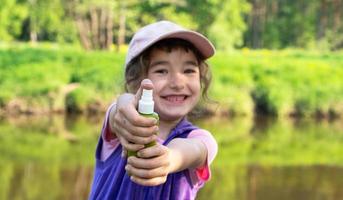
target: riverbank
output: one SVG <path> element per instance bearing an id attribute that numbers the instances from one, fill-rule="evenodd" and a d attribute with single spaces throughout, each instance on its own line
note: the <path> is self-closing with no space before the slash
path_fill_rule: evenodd
<path id="1" fill-rule="evenodd" d="M 307 51 L 293 50 L 272 51 L 266 50 L 252 51 L 248 49 L 228 53 L 218 52 L 216 56 L 209 61 L 213 74 L 213 83 L 210 89 L 210 97 L 219 104 L 203 104 L 202 111 L 211 114 L 230 116 L 241 115 L 251 116 L 257 114 L 272 116 L 285 116 L 331 118 L 336 118 L 343 115 L 343 67 L 343 52 L 333 52 L 323 53 Z M 105 111 L 108 106 L 123 90 L 123 67 L 125 52 L 87 52 L 77 48 L 52 44 L 41 44 L 33 47 L 26 44 L 0 46 L 0 115 L 63 113 L 78 113 L 91 114 Z"/>

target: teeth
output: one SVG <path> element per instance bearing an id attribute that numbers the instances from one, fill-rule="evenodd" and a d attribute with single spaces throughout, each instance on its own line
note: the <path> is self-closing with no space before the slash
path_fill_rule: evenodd
<path id="1" fill-rule="evenodd" d="M 182 102 L 185 98 L 185 96 L 167 96 L 166 99 L 171 102 Z"/>

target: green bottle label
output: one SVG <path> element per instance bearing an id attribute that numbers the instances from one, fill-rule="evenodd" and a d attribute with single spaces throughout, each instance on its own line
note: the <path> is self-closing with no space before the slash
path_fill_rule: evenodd
<path id="1" fill-rule="evenodd" d="M 159 123 L 159 117 L 157 113 L 153 112 L 155 113 L 147 114 L 141 113 L 139 114 L 145 117 L 154 118 L 158 121 L 157 123 Z M 145 144 L 145 148 L 150 147 L 156 145 L 156 141 L 153 141 L 147 144 Z M 135 151 L 128 151 L 128 157 L 133 156 L 137 156 L 137 152 Z"/>

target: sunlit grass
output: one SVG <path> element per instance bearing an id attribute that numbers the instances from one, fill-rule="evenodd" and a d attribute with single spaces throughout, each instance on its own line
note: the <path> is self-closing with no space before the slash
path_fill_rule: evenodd
<path id="1" fill-rule="evenodd" d="M 288 49 L 279 51 L 244 49 L 225 53 L 219 51 L 216 56 L 209 60 L 213 74 L 213 82 L 209 95 L 220 103 L 220 112 L 250 116 L 257 112 L 275 116 L 285 116 L 294 115 L 307 117 L 314 116 L 334 117 L 343 114 L 343 61 L 343 52 L 331 52 L 309 51 L 294 49 Z M 119 53 L 112 51 L 85 51 L 77 47 L 47 43 L 34 45 L 20 43 L 9 45 L 0 44 L 0 109 L 4 109 L 13 104 L 18 105 L 22 111 L 28 111 L 42 110 L 47 112 L 51 110 L 64 110 L 70 108 L 75 111 L 83 111 L 95 105 L 104 110 L 116 96 L 123 91 L 123 83 L 125 48 Z"/>

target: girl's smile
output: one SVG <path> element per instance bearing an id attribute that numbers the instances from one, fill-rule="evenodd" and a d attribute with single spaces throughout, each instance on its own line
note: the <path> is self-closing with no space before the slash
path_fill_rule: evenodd
<path id="1" fill-rule="evenodd" d="M 181 104 L 186 100 L 187 96 L 188 95 L 169 95 L 167 96 L 160 96 L 164 99 L 171 103 L 176 104 Z"/>
<path id="2" fill-rule="evenodd" d="M 177 121 L 188 114 L 195 106 L 199 100 L 201 87 L 200 86 L 200 74 L 197 60 L 193 52 L 189 50 L 187 51 L 182 48 L 171 49 L 171 52 L 161 49 L 153 49 L 151 53 L 150 63 L 148 73 L 148 78 L 154 83 L 154 92 L 155 110 L 160 116 L 161 120 L 170 121 Z"/>
<path id="3" fill-rule="evenodd" d="M 161 98 L 165 100 L 168 105 L 169 103 L 172 107 L 172 105 L 179 106 L 185 103 L 189 95 L 185 95 L 179 94 L 181 95 L 173 95 L 161 96 Z"/>

